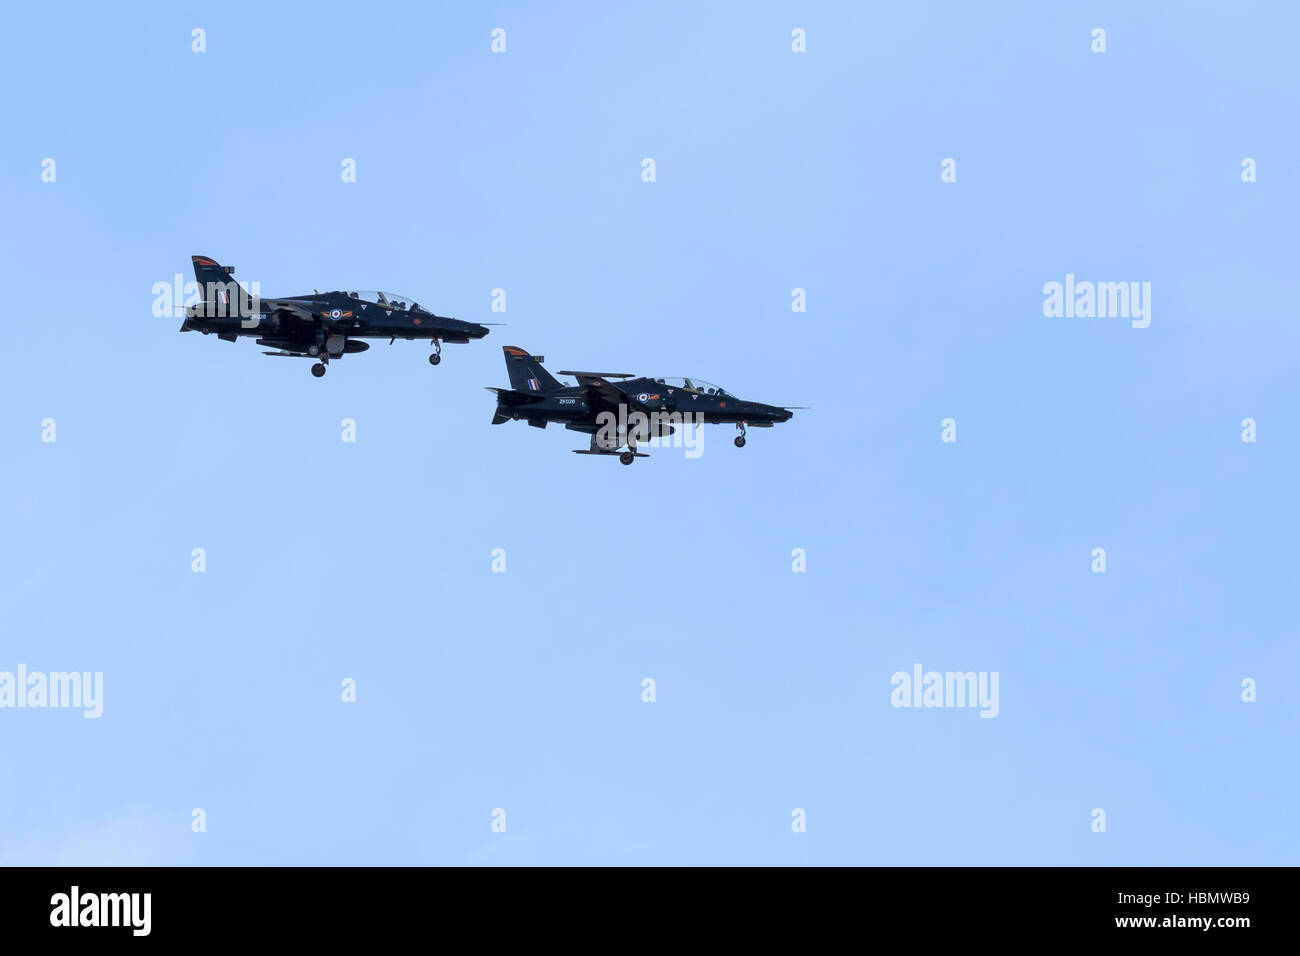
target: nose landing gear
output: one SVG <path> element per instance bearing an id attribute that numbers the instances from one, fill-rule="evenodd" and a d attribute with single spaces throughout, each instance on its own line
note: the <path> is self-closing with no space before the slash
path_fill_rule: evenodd
<path id="1" fill-rule="evenodd" d="M 322 362 L 317 362 L 311 366 L 311 374 L 315 377 L 319 378 L 325 375 L 328 367 Z"/>
<path id="2" fill-rule="evenodd" d="M 746 443 L 745 433 L 746 433 L 745 423 L 742 422 L 737 425 L 741 433 L 734 439 L 734 443 L 737 448 L 743 448 Z"/>
<path id="3" fill-rule="evenodd" d="M 434 342 L 435 351 L 430 355 L 428 360 L 431 365 L 437 366 L 441 360 L 441 344 L 439 340 L 435 339 Z"/>

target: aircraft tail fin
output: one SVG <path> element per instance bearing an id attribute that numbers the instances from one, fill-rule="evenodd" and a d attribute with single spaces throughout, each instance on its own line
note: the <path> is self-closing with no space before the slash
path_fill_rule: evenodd
<path id="1" fill-rule="evenodd" d="M 559 390 L 566 387 L 542 367 L 544 357 L 534 356 L 519 347 L 505 346 L 503 351 L 512 389 L 522 392 L 547 392 Z"/>
<path id="2" fill-rule="evenodd" d="M 221 265 L 209 257 L 196 255 L 192 259 L 195 276 L 205 303 L 230 307 L 232 303 L 237 301 L 241 293 L 241 286 L 233 277 L 234 267 Z"/>

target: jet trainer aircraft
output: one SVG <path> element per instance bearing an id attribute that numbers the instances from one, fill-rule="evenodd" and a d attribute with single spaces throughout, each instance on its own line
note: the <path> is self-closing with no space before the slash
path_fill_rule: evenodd
<path id="1" fill-rule="evenodd" d="M 487 326 L 432 314 L 404 295 L 380 292 L 336 291 L 284 298 L 253 298 L 233 277 L 234 267 L 221 265 L 206 256 L 192 256 L 193 266 L 204 301 L 188 307 L 180 332 L 195 330 L 232 342 L 241 337 L 253 337 L 257 344 L 273 349 L 264 355 L 317 359 L 310 372 L 317 377 L 325 375 L 328 361 L 369 349 L 363 338 L 430 339 L 435 347 L 428 361 L 435 366 L 440 363 L 441 342 L 464 343 L 487 336 Z"/>
<path id="2" fill-rule="evenodd" d="M 745 447 L 746 426 L 767 427 L 790 420 L 795 409 L 740 400 L 721 388 L 698 379 L 637 377 L 629 374 L 561 371 L 557 374 L 574 376 L 579 383 L 574 387 L 561 383 L 542 367 L 543 358 L 508 345 L 503 348 L 511 389 L 489 388 L 496 395 L 497 405 L 492 424 L 521 419 L 534 427 L 545 428 L 549 422 L 562 423 L 566 429 L 591 434 L 590 449 L 576 449 L 577 454 L 618 455 L 622 464 L 631 465 L 636 457 L 649 457 L 637 451 L 637 442 L 668 435 L 684 423 L 734 423 L 741 433 L 733 440 L 736 447 Z M 632 417 L 638 413 L 644 417 L 639 424 Z"/>

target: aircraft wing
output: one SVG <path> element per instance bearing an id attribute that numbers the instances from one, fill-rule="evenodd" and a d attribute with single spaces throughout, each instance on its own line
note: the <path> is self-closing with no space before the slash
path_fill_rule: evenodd
<path id="1" fill-rule="evenodd" d="M 311 323 L 318 318 L 324 319 L 322 315 L 299 303 L 283 300 L 272 300 L 265 303 L 268 312 L 281 314 L 303 322 Z"/>
<path id="2" fill-rule="evenodd" d="M 579 377 L 613 378 L 630 378 L 635 377 L 630 373 L 601 373 L 585 372 L 569 370 L 560 370 L 558 374 Z"/>
<path id="3" fill-rule="evenodd" d="M 594 373 L 570 371 L 562 371 L 558 374 L 574 376 L 582 389 L 590 407 L 616 406 L 626 401 L 626 393 L 617 385 L 607 379 L 612 378 L 629 378 L 631 375 L 610 373 Z"/>

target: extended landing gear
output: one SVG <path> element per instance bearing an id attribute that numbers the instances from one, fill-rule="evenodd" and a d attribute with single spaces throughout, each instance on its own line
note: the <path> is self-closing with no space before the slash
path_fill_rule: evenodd
<path id="1" fill-rule="evenodd" d="M 745 428 L 745 423 L 738 423 L 738 427 L 741 433 L 734 439 L 734 443 L 737 448 L 742 448 L 746 445 Z"/>
<path id="2" fill-rule="evenodd" d="M 624 465 L 631 465 L 638 455 L 637 450 L 637 441 L 635 433 L 630 428 L 625 435 L 627 450 L 623 452 L 619 455 L 620 462 Z"/>
<path id="3" fill-rule="evenodd" d="M 309 346 L 307 350 L 307 355 L 317 359 L 316 363 L 311 366 L 311 374 L 318 379 L 326 374 L 329 355 L 324 332 L 318 332 L 316 344 Z"/>
<path id="4" fill-rule="evenodd" d="M 632 465 L 636 458 L 649 457 L 646 453 L 638 452 L 635 437 L 629 435 L 628 450 L 618 451 L 620 444 L 616 439 L 611 438 L 604 442 L 598 440 L 597 434 L 593 431 L 589 449 L 575 449 L 573 453 L 585 455 L 616 456 L 623 465 Z"/>
<path id="5" fill-rule="evenodd" d="M 434 341 L 435 351 L 430 355 L 428 360 L 431 365 L 436 366 L 441 362 L 441 343 L 435 339 Z"/>

